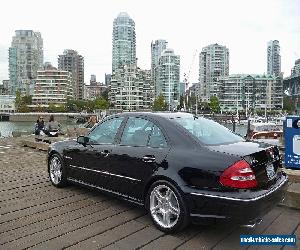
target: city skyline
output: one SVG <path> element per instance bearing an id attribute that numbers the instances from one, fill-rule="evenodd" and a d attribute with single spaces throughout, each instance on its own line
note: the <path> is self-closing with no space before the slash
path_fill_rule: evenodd
<path id="1" fill-rule="evenodd" d="M 44 60 L 49 61 L 56 67 L 58 55 L 63 53 L 64 49 L 74 49 L 85 58 L 85 83 L 89 82 L 90 74 L 96 74 L 98 80 L 104 82 L 104 73 L 111 73 L 112 35 L 113 21 L 121 11 L 127 12 L 134 21 L 136 26 L 137 65 L 143 69 L 151 69 L 151 42 L 158 39 L 164 39 L 168 41 L 168 46 L 176 51 L 181 58 L 181 81 L 184 73 L 188 72 L 192 63 L 193 64 L 190 82 L 198 82 L 198 56 L 202 48 L 210 44 L 218 43 L 227 47 L 230 51 L 230 74 L 238 73 L 257 74 L 267 73 L 267 43 L 271 40 L 279 40 L 281 48 L 282 68 L 285 77 L 289 76 L 295 61 L 300 58 L 300 17 L 296 15 L 300 6 L 300 2 L 279 0 L 275 1 L 268 0 L 263 2 L 257 1 L 246 2 L 238 1 L 225 1 L 195 2 L 191 1 L 179 2 L 165 1 L 161 2 L 155 1 L 148 2 L 116 0 L 103 4 L 96 1 L 90 1 L 85 5 L 75 2 L 66 1 L 60 2 L 54 0 L 47 6 L 47 10 L 35 0 L 24 2 L 15 0 L 3 4 L 0 20 L 3 25 L 0 32 L 0 81 L 8 79 L 8 50 L 15 30 L 28 29 L 41 32 L 44 42 Z M 72 25 L 63 25 L 64 20 L 72 20 Z M 196 60 L 193 62 L 193 58 L 197 49 Z M 72 5 L 72 11 L 65 11 Z M 51 14 L 47 18 L 47 13 Z M 209 15 L 213 14 L 213 18 Z"/>

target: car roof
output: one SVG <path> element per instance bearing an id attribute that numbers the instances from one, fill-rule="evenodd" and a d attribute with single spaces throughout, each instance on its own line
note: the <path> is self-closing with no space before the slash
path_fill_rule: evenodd
<path id="1" fill-rule="evenodd" d="M 159 117 L 168 119 L 177 118 L 184 118 L 193 117 L 193 114 L 182 112 L 123 112 L 125 113 L 116 114 L 119 115 L 138 116 L 145 116 L 150 117 L 157 118 Z"/>

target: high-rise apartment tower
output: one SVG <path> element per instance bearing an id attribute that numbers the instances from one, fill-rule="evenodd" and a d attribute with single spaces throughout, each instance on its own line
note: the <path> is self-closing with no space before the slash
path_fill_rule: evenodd
<path id="1" fill-rule="evenodd" d="M 22 95 L 32 95 L 34 90 L 35 79 L 37 78 L 37 71 L 43 68 L 43 40 L 40 33 L 32 30 L 16 30 L 15 35 L 12 40 L 11 46 L 9 49 L 9 76 L 10 80 L 9 85 L 9 93 L 14 95 L 18 89 L 20 90 Z"/>
<path id="2" fill-rule="evenodd" d="M 281 72 L 281 63 L 280 48 L 279 41 L 277 40 L 272 40 L 268 42 L 267 51 L 267 72 L 269 75 L 280 76 Z"/>
<path id="3" fill-rule="evenodd" d="M 112 74 L 117 69 L 125 65 L 132 64 L 136 65 L 136 42 L 135 23 L 126 12 L 121 12 L 114 20 L 113 25 L 112 48 Z"/>
<path id="4" fill-rule="evenodd" d="M 211 96 L 218 96 L 219 89 L 218 84 L 218 78 L 230 75 L 229 74 L 229 50 L 224 46 L 217 44 L 213 44 L 203 48 L 199 55 L 199 84 L 197 88 L 197 94 L 199 98 L 200 96 L 201 101 L 208 102 Z"/>
<path id="5" fill-rule="evenodd" d="M 180 73 L 180 56 L 174 54 L 174 49 L 167 49 L 162 52 L 159 61 L 157 68 L 157 80 L 155 83 L 155 96 L 164 95 L 165 100 L 168 104 L 170 110 L 176 109 L 180 99 L 179 93 Z"/>
<path id="6" fill-rule="evenodd" d="M 158 65 L 159 61 L 159 59 L 163 51 L 167 48 L 168 42 L 165 40 L 160 39 L 151 42 L 151 74 L 153 79 L 155 79 L 155 71 Z"/>
<path id="7" fill-rule="evenodd" d="M 58 69 L 61 70 L 67 71 L 72 73 L 72 81 L 74 97 L 75 99 L 79 100 L 83 99 L 84 95 L 84 60 L 83 56 L 79 55 L 77 51 L 68 49 L 64 51 L 63 55 L 59 55 L 58 60 Z"/>

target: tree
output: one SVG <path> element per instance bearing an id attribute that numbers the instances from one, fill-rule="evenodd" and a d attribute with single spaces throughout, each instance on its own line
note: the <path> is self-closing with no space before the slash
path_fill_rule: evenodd
<path id="1" fill-rule="evenodd" d="M 29 107 L 25 104 L 22 103 L 18 108 L 18 111 L 22 113 L 26 113 L 31 111 Z"/>
<path id="2" fill-rule="evenodd" d="M 66 110 L 70 112 L 77 112 L 78 110 L 77 104 L 76 100 L 75 100 L 72 98 L 68 98 L 67 101 L 66 106 Z"/>
<path id="3" fill-rule="evenodd" d="M 196 96 L 193 92 L 190 97 L 188 99 L 188 107 L 191 108 L 195 107 L 196 101 Z"/>
<path id="4" fill-rule="evenodd" d="M 66 107 L 63 105 L 57 105 L 53 103 L 50 103 L 48 108 L 48 112 L 55 112 L 59 113 L 64 112 L 66 111 Z"/>
<path id="5" fill-rule="evenodd" d="M 108 92 L 109 92 L 107 88 L 106 90 L 101 93 L 101 97 L 107 101 L 108 101 Z"/>
<path id="6" fill-rule="evenodd" d="M 22 102 L 21 91 L 19 90 L 16 91 L 15 105 L 17 110 L 19 111 L 19 108 Z"/>
<path id="7" fill-rule="evenodd" d="M 28 95 L 22 97 L 22 103 L 26 104 L 27 105 L 31 105 L 32 103 L 32 96 L 30 95 L 26 96 Z"/>
<path id="8" fill-rule="evenodd" d="M 77 108 L 77 111 L 83 111 L 85 109 L 86 103 L 84 100 L 75 100 L 75 104 Z"/>
<path id="9" fill-rule="evenodd" d="M 95 101 L 89 100 L 87 100 L 86 104 L 86 108 L 88 112 L 93 112 L 95 109 Z"/>
<path id="10" fill-rule="evenodd" d="M 51 103 L 50 103 L 48 107 L 48 112 L 55 112 L 56 108 L 55 104 Z"/>
<path id="11" fill-rule="evenodd" d="M 209 105 L 212 111 L 212 112 L 217 113 L 221 112 L 220 111 L 220 107 L 218 97 L 214 96 L 211 96 L 210 99 L 210 103 Z"/>
<path id="12" fill-rule="evenodd" d="M 66 112 L 66 109 L 64 105 L 58 105 L 56 106 L 55 107 L 55 112 L 61 113 Z"/>
<path id="13" fill-rule="evenodd" d="M 168 106 L 168 104 L 167 104 L 163 95 L 159 95 L 154 101 L 153 106 L 153 111 L 166 111 Z"/>
<path id="14" fill-rule="evenodd" d="M 109 107 L 109 102 L 103 98 L 101 96 L 100 98 L 96 98 L 94 101 L 94 108 L 97 109 L 108 109 Z"/>
<path id="15" fill-rule="evenodd" d="M 292 98 L 293 97 L 285 96 L 283 98 L 283 110 L 286 110 L 289 114 L 293 113 L 293 112 L 295 109 L 295 104 Z"/>
<path id="16" fill-rule="evenodd" d="M 182 95 L 180 97 L 180 102 L 179 107 L 176 108 L 180 109 L 184 107 L 185 97 L 186 96 Z"/>
<path id="17" fill-rule="evenodd" d="M 28 105 L 32 104 L 32 96 L 22 96 L 20 90 L 17 90 L 16 93 L 15 105 L 18 112 L 30 112 L 30 108 L 26 105 Z"/>
<path id="18" fill-rule="evenodd" d="M 203 112 L 207 112 L 210 111 L 210 104 L 207 102 L 201 102 L 200 105 L 201 110 L 203 110 Z"/>

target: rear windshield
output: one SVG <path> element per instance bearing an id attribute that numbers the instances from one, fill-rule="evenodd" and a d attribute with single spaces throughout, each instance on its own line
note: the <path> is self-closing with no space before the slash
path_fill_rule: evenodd
<path id="1" fill-rule="evenodd" d="M 243 141 L 245 140 L 243 138 L 231 132 L 230 130 L 216 122 L 204 118 L 198 117 L 186 117 L 182 118 L 178 117 L 179 118 L 173 118 L 170 120 L 174 121 L 185 129 L 190 133 L 199 139 L 199 141 L 205 144 L 210 145 L 228 144 Z"/>

